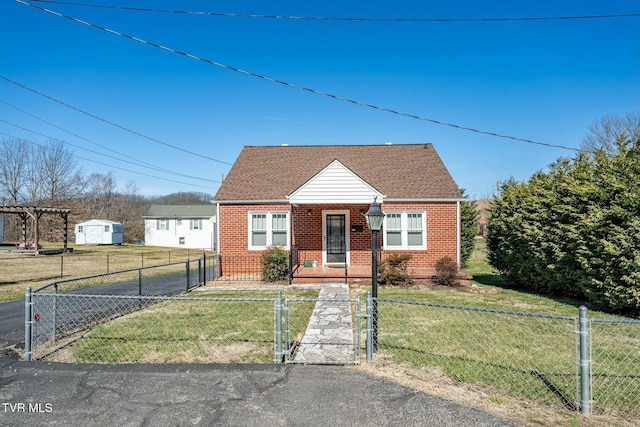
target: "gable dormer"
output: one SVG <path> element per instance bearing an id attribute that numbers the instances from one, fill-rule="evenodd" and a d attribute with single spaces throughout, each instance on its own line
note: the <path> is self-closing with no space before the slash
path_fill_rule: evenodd
<path id="1" fill-rule="evenodd" d="M 288 196 L 287 198 L 291 204 L 314 204 L 359 203 L 368 204 L 376 198 L 383 200 L 385 196 L 357 175 L 338 160 L 334 160 L 328 165 Z"/>

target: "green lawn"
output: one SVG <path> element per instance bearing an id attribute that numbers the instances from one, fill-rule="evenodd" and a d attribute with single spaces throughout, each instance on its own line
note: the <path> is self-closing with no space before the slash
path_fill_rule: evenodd
<path id="1" fill-rule="evenodd" d="M 433 370 L 444 373 L 452 382 L 481 389 L 493 399 L 506 399 L 519 405 L 529 401 L 543 406 L 572 408 L 576 399 L 576 322 L 580 302 L 543 296 L 511 289 L 486 261 L 483 242 L 479 246 L 467 266 L 467 272 L 475 277 L 473 282 L 486 291 L 494 289 L 498 292 L 474 293 L 456 289 L 440 290 L 384 288 L 379 290 L 379 351 L 375 357 L 385 364 L 419 372 Z M 611 426 L 625 418 L 640 422 L 640 324 L 597 322 L 592 324 L 592 380 L 594 413 L 614 416 Z M 601 312 L 589 311 L 590 319 L 624 319 Z M 480 308 L 471 310 L 434 306 L 440 304 L 450 306 Z M 428 304 L 406 304 L 401 301 L 423 302 Z M 529 314 L 514 314 L 509 312 L 525 312 Z M 567 319 L 546 316 L 572 317 Z"/>
<path id="2" fill-rule="evenodd" d="M 374 358 L 376 366 L 411 371 L 416 378 L 428 371 L 439 371 L 452 383 L 479 390 L 493 402 L 520 408 L 536 408 L 526 422 L 538 423 L 535 412 L 542 408 L 552 408 L 553 412 L 572 408 L 576 400 L 576 322 L 580 301 L 560 300 L 510 289 L 486 262 L 486 253 L 481 245 L 466 268 L 480 288 L 498 292 L 472 293 L 456 288 L 440 290 L 383 287 L 379 289 L 379 348 Z M 195 294 L 203 296 L 197 299 L 164 302 L 114 321 L 96 326 L 82 339 L 50 356 L 47 360 L 109 363 L 168 362 L 235 363 L 272 363 L 274 359 L 273 291 Z M 640 420 L 640 325 L 607 323 L 593 323 L 592 356 L 594 413 L 607 416 L 604 425 L 632 425 Z M 303 331 L 313 309 L 313 304 L 299 304 L 291 331 Z M 316 298 L 318 291 L 297 291 L 283 294 L 293 298 Z M 615 318 L 604 313 L 589 311 L 590 318 Z M 576 425 L 576 418 L 570 417 L 567 425 Z M 363 298 L 363 288 L 354 293 Z M 240 301 L 237 296 L 255 300 Z M 544 425 L 553 425 L 548 421 L 539 421 Z"/>
<path id="3" fill-rule="evenodd" d="M 110 322 L 97 325 L 75 343 L 47 357 L 53 361 L 107 363 L 274 363 L 274 291 L 253 291 L 249 292 L 190 293 L 188 299 L 166 301 Z M 294 317 L 292 327 L 298 329 L 306 326 L 314 305 L 306 305 L 307 312 Z M 319 291 L 287 291 L 282 296 L 301 298 L 316 298 Z"/>

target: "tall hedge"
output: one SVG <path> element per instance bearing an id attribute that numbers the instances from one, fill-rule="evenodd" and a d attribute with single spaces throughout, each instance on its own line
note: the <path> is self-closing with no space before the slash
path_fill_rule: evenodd
<path id="1" fill-rule="evenodd" d="M 487 235 L 490 263 L 503 274 L 511 284 L 528 290 L 585 299 L 598 308 L 636 316 L 640 315 L 640 137 L 636 135 L 617 141 L 617 152 L 608 154 L 602 149 L 593 153 L 581 154 L 572 159 L 560 159 L 550 166 L 548 172 L 537 172 L 526 182 L 517 182 L 512 179 L 501 184 L 498 196 L 491 205 L 491 219 Z"/>
<path id="2" fill-rule="evenodd" d="M 470 259 L 475 247 L 475 238 L 478 233 L 479 219 L 479 213 L 475 201 L 467 200 L 461 202 L 460 210 L 461 216 L 461 260 L 464 265 Z M 466 200 L 467 196 L 464 194 L 464 190 L 461 191 Z"/>

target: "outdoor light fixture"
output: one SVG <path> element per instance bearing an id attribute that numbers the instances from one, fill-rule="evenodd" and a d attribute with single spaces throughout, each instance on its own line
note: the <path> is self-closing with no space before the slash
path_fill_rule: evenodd
<path id="1" fill-rule="evenodd" d="M 384 214 L 380 208 L 381 204 L 377 202 L 377 197 L 371 205 L 370 205 L 369 209 L 365 214 L 366 221 L 369 228 L 372 232 L 377 232 L 381 229 L 384 218 Z"/>
<path id="2" fill-rule="evenodd" d="M 384 214 L 380 208 L 381 204 L 377 202 L 377 196 L 370 206 L 365 216 L 368 226 L 372 233 L 372 244 L 371 248 L 372 256 L 372 289 L 371 293 L 372 299 L 372 324 L 373 332 L 372 343 L 373 351 L 376 352 L 378 343 L 377 334 L 377 300 L 378 296 L 377 287 L 377 235 L 381 228 L 384 220 Z"/>

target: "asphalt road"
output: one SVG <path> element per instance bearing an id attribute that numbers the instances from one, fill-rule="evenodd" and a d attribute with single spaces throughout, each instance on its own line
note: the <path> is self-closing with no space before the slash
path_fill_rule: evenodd
<path id="1" fill-rule="evenodd" d="M 0 303 L 0 361 L 4 358 L 16 358 L 19 356 L 8 348 L 15 345 L 24 346 L 24 300 L 19 300 Z"/>
<path id="2" fill-rule="evenodd" d="M 24 329 L 25 325 L 24 300 L 18 300 L 0 303 L 0 359 L 16 359 L 18 356 L 12 348 L 24 348 Z M 78 306 L 79 302 L 74 302 L 74 306 L 69 308 L 69 312 L 65 314 L 65 304 L 60 304 L 58 315 L 59 329 L 72 329 L 72 324 L 79 324 L 86 318 L 98 319 L 103 313 L 107 314 L 115 312 L 121 302 L 114 299 L 101 301 L 103 306 L 99 307 L 87 301 L 86 306 Z M 186 273 L 143 278 L 142 294 L 158 296 L 163 295 L 174 295 L 186 291 Z M 71 294 L 107 295 L 138 295 L 139 291 L 138 280 L 128 282 L 98 286 L 70 291 Z M 61 319 L 66 319 L 67 325 L 61 323 Z"/>
<path id="3" fill-rule="evenodd" d="M 352 367 L 288 365 L 80 365 L 13 362 L 0 367 L 0 426 L 245 426 L 250 427 L 293 426 L 401 426 L 512 427 L 516 424 L 476 409 L 372 377 Z"/>

